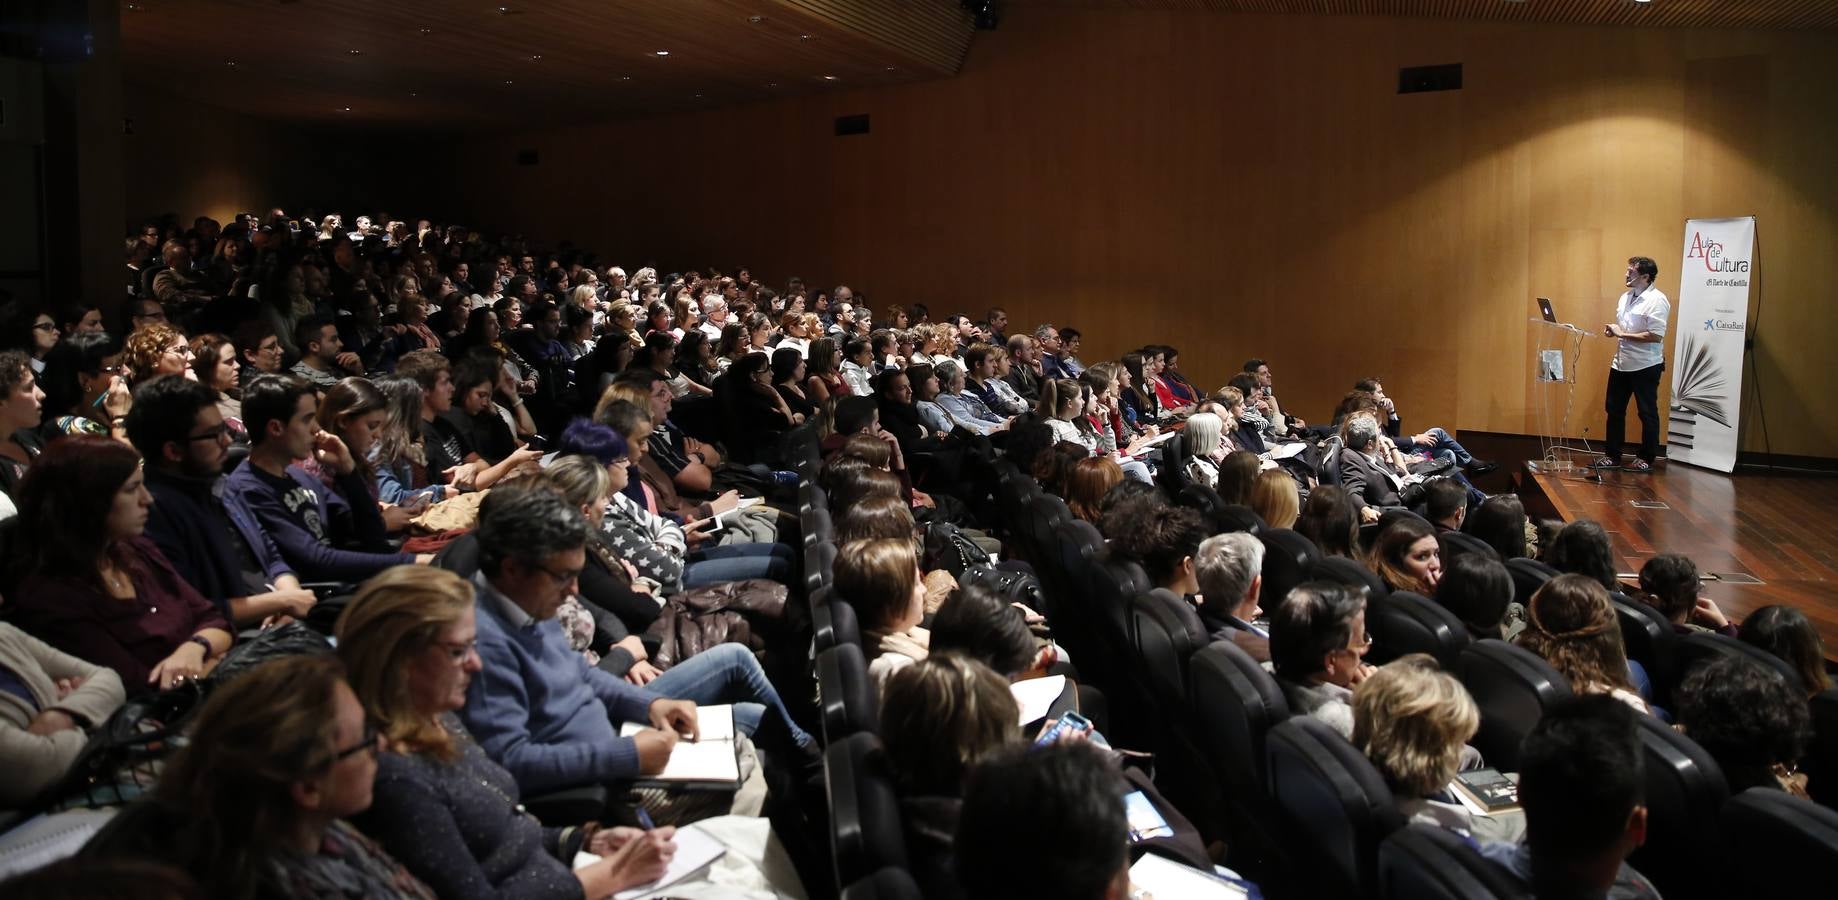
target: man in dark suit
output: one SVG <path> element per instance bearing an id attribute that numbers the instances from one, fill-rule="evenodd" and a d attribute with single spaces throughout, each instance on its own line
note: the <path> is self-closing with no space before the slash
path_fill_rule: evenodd
<path id="1" fill-rule="evenodd" d="M 1400 494 L 1401 482 L 1387 462 L 1374 456 L 1381 452 L 1379 424 L 1370 414 L 1355 414 L 1347 419 L 1345 443 L 1339 461 L 1342 487 L 1350 497 L 1362 505 L 1361 516 L 1363 522 L 1377 522 L 1380 508 L 1401 506 Z"/>

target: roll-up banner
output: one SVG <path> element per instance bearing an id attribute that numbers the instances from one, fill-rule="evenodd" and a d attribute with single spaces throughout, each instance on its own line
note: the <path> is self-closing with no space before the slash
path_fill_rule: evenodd
<path id="1" fill-rule="evenodd" d="M 1754 247 L 1756 220 L 1752 217 L 1687 220 L 1685 231 L 1676 322 L 1671 401 L 1668 410 L 1668 460 L 1728 472 L 1734 469 L 1738 448 L 1742 371 L 1749 318 L 1750 287 L 1755 275 Z"/>

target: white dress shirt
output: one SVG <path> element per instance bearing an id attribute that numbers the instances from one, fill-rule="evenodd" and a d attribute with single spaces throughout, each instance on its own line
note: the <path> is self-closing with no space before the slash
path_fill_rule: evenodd
<path id="1" fill-rule="evenodd" d="M 1666 333 L 1670 311 L 1669 299 L 1655 287 L 1650 286 L 1637 295 L 1631 289 L 1623 293 L 1618 300 L 1616 315 L 1617 330 L 1623 333 L 1652 332 L 1656 337 L 1663 338 Z M 1640 371 L 1663 363 L 1664 341 L 1647 342 L 1633 341 L 1623 338 L 1619 340 L 1612 368 L 1618 371 L 1627 372 Z"/>

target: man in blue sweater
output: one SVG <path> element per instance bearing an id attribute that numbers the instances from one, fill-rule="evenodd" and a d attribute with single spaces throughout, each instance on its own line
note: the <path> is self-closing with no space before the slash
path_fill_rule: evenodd
<path id="1" fill-rule="evenodd" d="M 570 645 L 555 617 L 563 601 L 577 590 L 577 579 L 586 562 L 587 521 L 552 491 L 513 484 L 494 489 L 481 506 L 479 526 L 480 570 L 474 577 L 478 600 L 476 648 L 483 665 L 469 686 L 461 718 L 482 749 L 512 773 L 525 793 L 545 792 L 579 785 L 627 780 L 662 771 L 680 735 L 696 738 L 696 703 L 667 698 L 593 668 Z M 653 727 L 631 738 L 620 738 L 615 722 L 647 722 Z"/>
<path id="2" fill-rule="evenodd" d="M 244 422 L 251 439 L 251 453 L 228 478 L 225 488 L 226 501 L 239 504 L 267 531 L 287 563 L 302 581 L 355 583 L 394 565 L 430 562 L 432 555 L 394 552 L 380 510 L 348 449 L 339 438 L 316 428 L 317 395 L 308 381 L 289 375 L 265 375 L 252 380 L 243 395 Z M 336 480 L 336 491 L 292 463 L 310 455 Z"/>
<path id="3" fill-rule="evenodd" d="M 642 689 L 592 666 L 571 645 L 555 617 L 564 600 L 578 591 L 577 579 L 586 562 L 587 522 L 580 512 L 548 488 L 515 482 L 495 487 L 481 505 L 478 530 L 479 572 L 472 578 L 477 590 L 477 647 L 483 670 L 472 679 L 460 717 L 484 751 L 511 772 L 525 793 L 540 793 L 575 786 L 624 781 L 663 770 L 679 735 L 695 739 L 697 703 L 733 703 L 736 729 L 783 749 L 806 752 L 815 742 L 795 725 L 753 655 L 743 645 L 722 643 L 677 664 Z M 645 722 L 651 726 L 631 738 L 618 737 L 618 723 Z"/>

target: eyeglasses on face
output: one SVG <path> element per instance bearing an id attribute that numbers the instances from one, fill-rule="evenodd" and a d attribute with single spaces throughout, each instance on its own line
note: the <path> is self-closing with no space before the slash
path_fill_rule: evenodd
<path id="1" fill-rule="evenodd" d="M 221 423 L 200 433 L 188 436 L 188 440 L 192 442 L 213 441 L 218 441 L 226 438 L 230 432 L 229 427 L 225 424 Z"/>
<path id="2" fill-rule="evenodd" d="M 376 724 L 367 720 L 359 743 L 347 748 L 339 749 L 334 756 L 334 763 L 339 762 L 359 753 L 369 751 L 373 756 L 378 750 L 380 733 Z"/>

